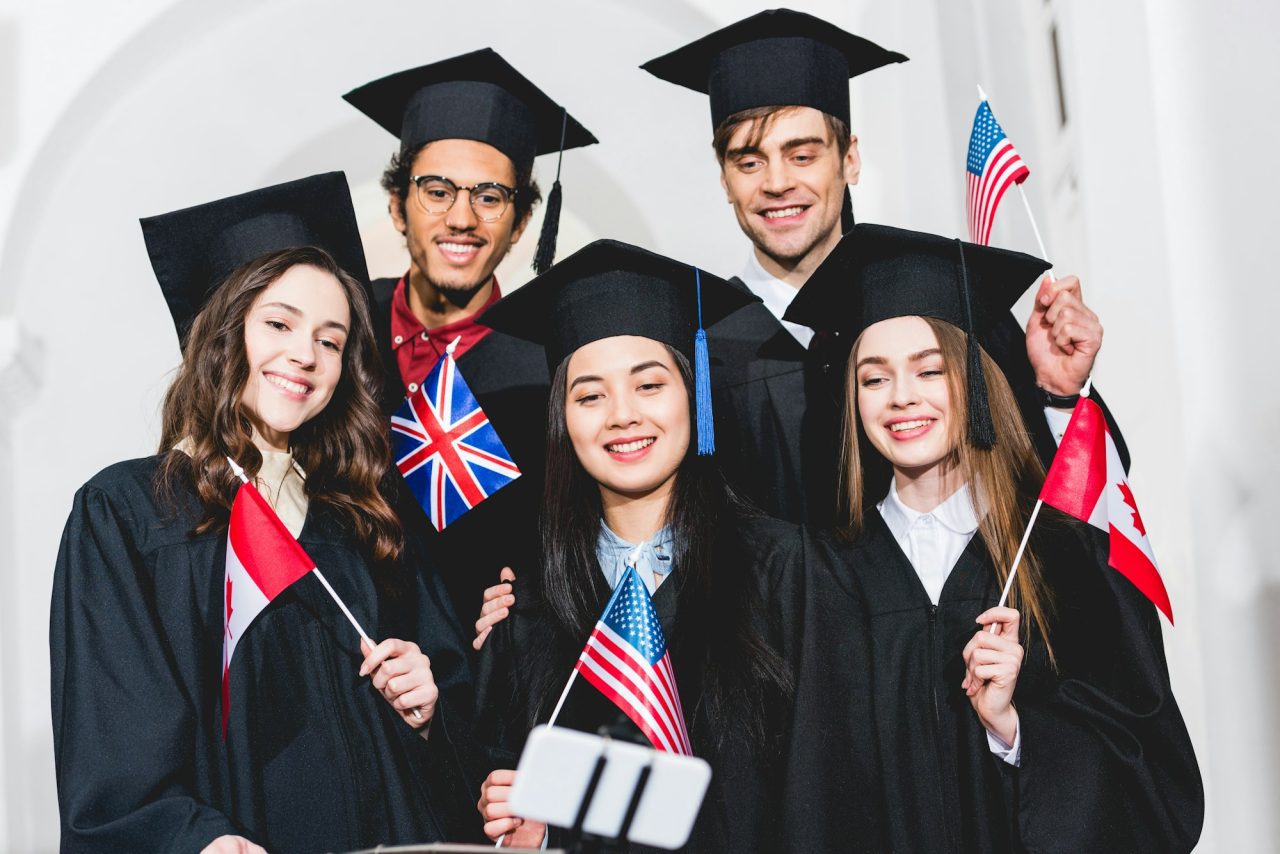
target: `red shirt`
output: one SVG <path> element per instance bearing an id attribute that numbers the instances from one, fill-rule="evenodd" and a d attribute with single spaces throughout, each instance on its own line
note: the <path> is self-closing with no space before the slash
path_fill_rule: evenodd
<path id="1" fill-rule="evenodd" d="M 503 296 L 495 276 L 491 297 L 477 312 L 465 318 L 430 330 L 426 329 L 411 310 L 407 297 L 407 273 L 397 284 L 393 295 L 391 309 L 391 345 L 396 357 L 402 381 L 408 394 L 413 394 L 443 356 L 448 345 L 457 337 L 461 339 L 453 354 L 456 360 L 493 330 L 476 322 L 478 315 Z"/>

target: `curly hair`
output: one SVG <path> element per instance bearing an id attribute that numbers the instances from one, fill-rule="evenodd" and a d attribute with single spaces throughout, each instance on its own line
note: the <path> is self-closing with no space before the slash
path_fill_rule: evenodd
<path id="1" fill-rule="evenodd" d="M 239 482 L 225 459 L 231 456 L 252 476 L 261 468 L 262 457 L 252 440 L 253 428 L 241 399 L 250 371 L 245 345 L 245 318 L 259 295 L 293 266 L 306 264 L 333 275 L 345 292 L 351 315 L 351 330 L 343 351 L 342 373 L 332 398 L 324 410 L 295 430 L 289 438 L 294 458 L 306 473 L 305 489 L 310 502 L 333 509 L 377 561 L 398 559 L 403 549 L 402 528 L 388 498 L 389 440 L 377 398 L 383 377 L 364 288 L 323 249 L 310 247 L 281 250 L 264 255 L 236 269 L 218 288 L 195 319 L 185 341 L 184 360 L 163 400 L 161 454 L 183 442 L 186 453 L 168 453 L 156 476 L 157 497 L 171 506 L 177 483 L 193 485 L 205 513 L 194 529 L 194 534 L 225 527 Z"/>
<path id="2" fill-rule="evenodd" d="M 389 196 L 391 204 L 395 205 L 401 219 L 405 219 L 405 201 L 408 197 L 413 164 L 420 153 L 433 143 L 427 142 L 412 148 L 402 149 L 395 153 L 384 170 L 380 183 Z M 515 225 L 525 222 L 543 196 L 533 174 L 532 162 L 524 168 L 515 163 L 516 175 L 516 192 L 514 197 Z"/>

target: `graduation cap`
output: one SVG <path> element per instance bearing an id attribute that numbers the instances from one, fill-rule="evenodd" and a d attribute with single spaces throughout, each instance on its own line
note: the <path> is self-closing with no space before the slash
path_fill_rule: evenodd
<path id="1" fill-rule="evenodd" d="M 588 130 L 491 48 L 483 49 L 383 77 L 344 94 L 344 99 L 401 140 L 401 152 L 442 139 L 467 139 L 489 144 L 510 158 L 518 171 L 529 171 L 536 156 L 581 147 L 599 141 Z M 544 272 L 553 259 L 562 197 L 558 162 L 556 179 L 549 195 L 535 263 L 538 272 Z"/>
<path id="2" fill-rule="evenodd" d="M 850 231 L 809 278 L 784 314 L 784 319 L 822 330 L 846 333 L 852 338 L 877 322 L 895 317 L 919 315 L 946 321 L 967 333 L 969 442 L 976 447 L 988 449 L 994 446 L 994 433 L 977 341 L 988 341 L 997 324 L 1050 263 L 1030 255 L 882 225 L 859 224 Z"/>
<path id="3" fill-rule="evenodd" d="M 346 178 L 343 172 L 330 172 L 260 189 L 208 203 L 140 220 L 148 253 L 183 346 L 191 324 L 214 290 L 236 269 L 260 256 L 284 249 L 313 246 L 328 251 L 342 269 L 368 287 L 366 263 Z"/>
<path id="4" fill-rule="evenodd" d="M 587 344 L 608 337 L 630 335 L 645 337 L 670 345 L 694 362 L 699 454 L 714 453 L 714 434 L 710 401 L 709 363 L 704 327 L 759 299 L 720 278 L 683 263 L 617 240 L 596 240 L 492 305 L 477 319 L 487 327 L 543 345 L 552 373 L 568 355 Z"/>

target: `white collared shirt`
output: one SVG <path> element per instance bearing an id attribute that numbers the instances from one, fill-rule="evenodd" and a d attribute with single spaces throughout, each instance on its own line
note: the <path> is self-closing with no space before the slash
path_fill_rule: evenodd
<path id="1" fill-rule="evenodd" d="M 876 506 L 895 540 L 914 568 L 932 603 L 937 606 L 946 579 L 977 531 L 980 518 L 966 483 L 931 511 L 923 513 L 904 505 L 896 490 L 896 483 L 891 479 L 889 495 Z M 1011 746 L 987 730 L 989 748 L 993 754 L 1010 765 L 1020 766 L 1020 725 Z"/>
<path id="2" fill-rule="evenodd" d="M 760 263 L 753 248 L 749 255 L 747 263 L 739 277 L 751 292 L 760 298 L 767 309 L 778 319 L 781 324 L 803 347 L 807 349 L 815 333 L 811 328 L 782 319 L 783 315 L 800 289 L 777 278 L 766 271 Z"/>

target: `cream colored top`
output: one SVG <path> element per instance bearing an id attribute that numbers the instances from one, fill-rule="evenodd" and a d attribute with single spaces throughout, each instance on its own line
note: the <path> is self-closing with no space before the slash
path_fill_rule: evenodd
<path id="1" fill-rule="evenodd" d="M 254 479 L 254 485 L 272 507 L 291 535 L 298 537 L 304 525 L 309 505 L 309 501 L 305 491 L 305 473 L 293 459 L 291 452 L 266 451 L 259 449 L 263 459 L 262 467 Z M 175 449 L 190 455 L 190 439 L 185 439 L 175 445 Z"/>

